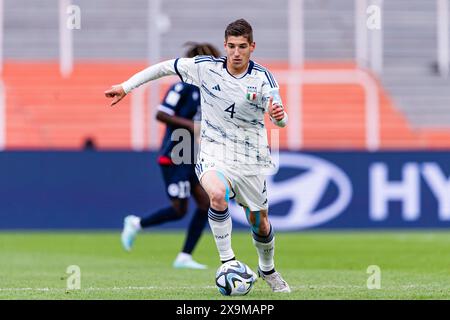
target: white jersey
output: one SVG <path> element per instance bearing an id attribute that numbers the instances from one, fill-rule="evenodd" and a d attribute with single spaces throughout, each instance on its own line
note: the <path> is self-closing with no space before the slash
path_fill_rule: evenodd
<path id="1" fill-rule="evenodd" d="M 174 67 L 176 72 L 184 82 L 194 84 L 200 88 L 201 96 L 201 138 L 198 162 L 205 158 L 234 169 L 244 175 L 264 174 L 272 170 L 274 166 L 270 154 L 264 120 L 264 113 L 268 111 L 268 101 L 273 91 L 278 89 L 278 84 L 268 70 L 250 60 L 247 72 L 239 77 L 231 76 L 226 67 L 226 57 L 216 58 L 209 56 L 198 56 L 194 58 L 180 58 L 175 60 Z M 281 100 L 277 101 L 281 105 Z"/>

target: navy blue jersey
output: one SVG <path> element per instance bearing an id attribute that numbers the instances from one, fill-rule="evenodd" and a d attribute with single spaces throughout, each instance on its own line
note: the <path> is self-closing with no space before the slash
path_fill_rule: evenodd
<path id="1" fill-rule="evenodd" d="M 170 88 L 161 104 L 159 105 L 158 110 L 168 114 L 192 120 L 200 120 L 200 94 L 199 90 L 196 86 L 186 83 L 180 82 L 175 84 Z M 173 147 L 180 142 L 176 141 L 171 141 L 171 136 L 173 132 L 177 128 L 167 124 L 160 151 L 160 156 L 170 158 Z M 193 146 L 193 132 L 191 135 L 192 139 L 191 146 Z M 192 150 L 191 154 L 194 156 Z"/>

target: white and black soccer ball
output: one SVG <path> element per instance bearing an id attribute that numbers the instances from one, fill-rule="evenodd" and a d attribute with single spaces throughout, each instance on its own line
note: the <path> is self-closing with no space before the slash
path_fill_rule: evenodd
<path id="1" fill-rule="evenodd" d="M 236 260 L 232 260 L 221 265 L 218 269 L 216 273 L 216 285 L 220 293 L 227 296 L 240 296 L 248 294 L 252 288 L 257 278 L 256 274 L 244 263 Z"/>

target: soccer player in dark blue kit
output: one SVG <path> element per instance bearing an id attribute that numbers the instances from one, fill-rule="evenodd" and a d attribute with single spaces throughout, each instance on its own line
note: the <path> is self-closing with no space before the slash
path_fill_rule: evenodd
<path id="1" fill-rule="evenodd" d="M 147 216 L 141 218 L 133 215 L 127 216 L 124 221 L 124 226 L 121 236 L 122 244 L 125 250 L 130 251 L 137 234 L 141 229 L 180 219 L 184 217 L 188 209 L 188 200 L 192 194 L 196 203 L 197 207 L 188 228 L 187 234 L 183 248 L 175 260 L 173 266 L 177 268 L 206 269 L 206 266 L 193 260 L 192 253 L 200 238 L 205 225 L 208 220 L 209 198 L 207 194 L 201 186 L 195 173 L 194 134 L 194 122 L 199 121 L 200 109 L 200 93 L 198 87 L 186 83 L 180 82 L 175 84 L 170 88 L 158 109 L 156 117 L 160 121 L 166 124 L 166 130 L 159 153 L 158 162 L 162 172 L 167 194 L 171 201 L 171 205 L 165 208 L 160 209 Z M 187 129 L 190 133 L 190 139 L 191 155 L 189 163 L 180 163 L 172 157 L 177 156 L 174 149 L 179 141 L 172 141 L 172 135 L 176 129 Z M 186 57 L 194 57 L 198 55 L 205 55 L 219 57 L 221 53 L 213 46 L 208 44 L 186 43 L 189 47 L 186 53 Z"/>

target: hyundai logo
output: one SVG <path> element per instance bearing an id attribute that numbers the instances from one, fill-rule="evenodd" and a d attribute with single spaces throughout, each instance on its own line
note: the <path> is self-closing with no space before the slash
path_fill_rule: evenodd
<path id="1" fill-rule="evenodd" d="M 279 157 L 280 169 L 286 168 L 301 169 L 302 173 L 294 176 L 282 181 L 274 181 L 274 176 L 268 176 L 267 180 L 269 204 L 269 219 L 276 230 L 288 230 L 308 228 L 314 227 L 325 223 L 333 219 L 345 210 L 349 204 L 352 197 L 352 187 L 349 178 L 340 168 L 329 162 L 311 155 L 286 153 L 280 153 Z M 272 206 L 285 201 L 290 201 L 292 204 L 289 211 L 283 215 L 271 216 L 270 212 Z M 231 214 L 234 220 L 243 224 L 248 224 L 242 209 L 236 203 L 230 203 Z M 326 206 L 320 206 L 320 202 L 325 196 L 327 189 L 330 184 L 334 184 L 338 192 L 331 201 L 327 201 Z"/>

